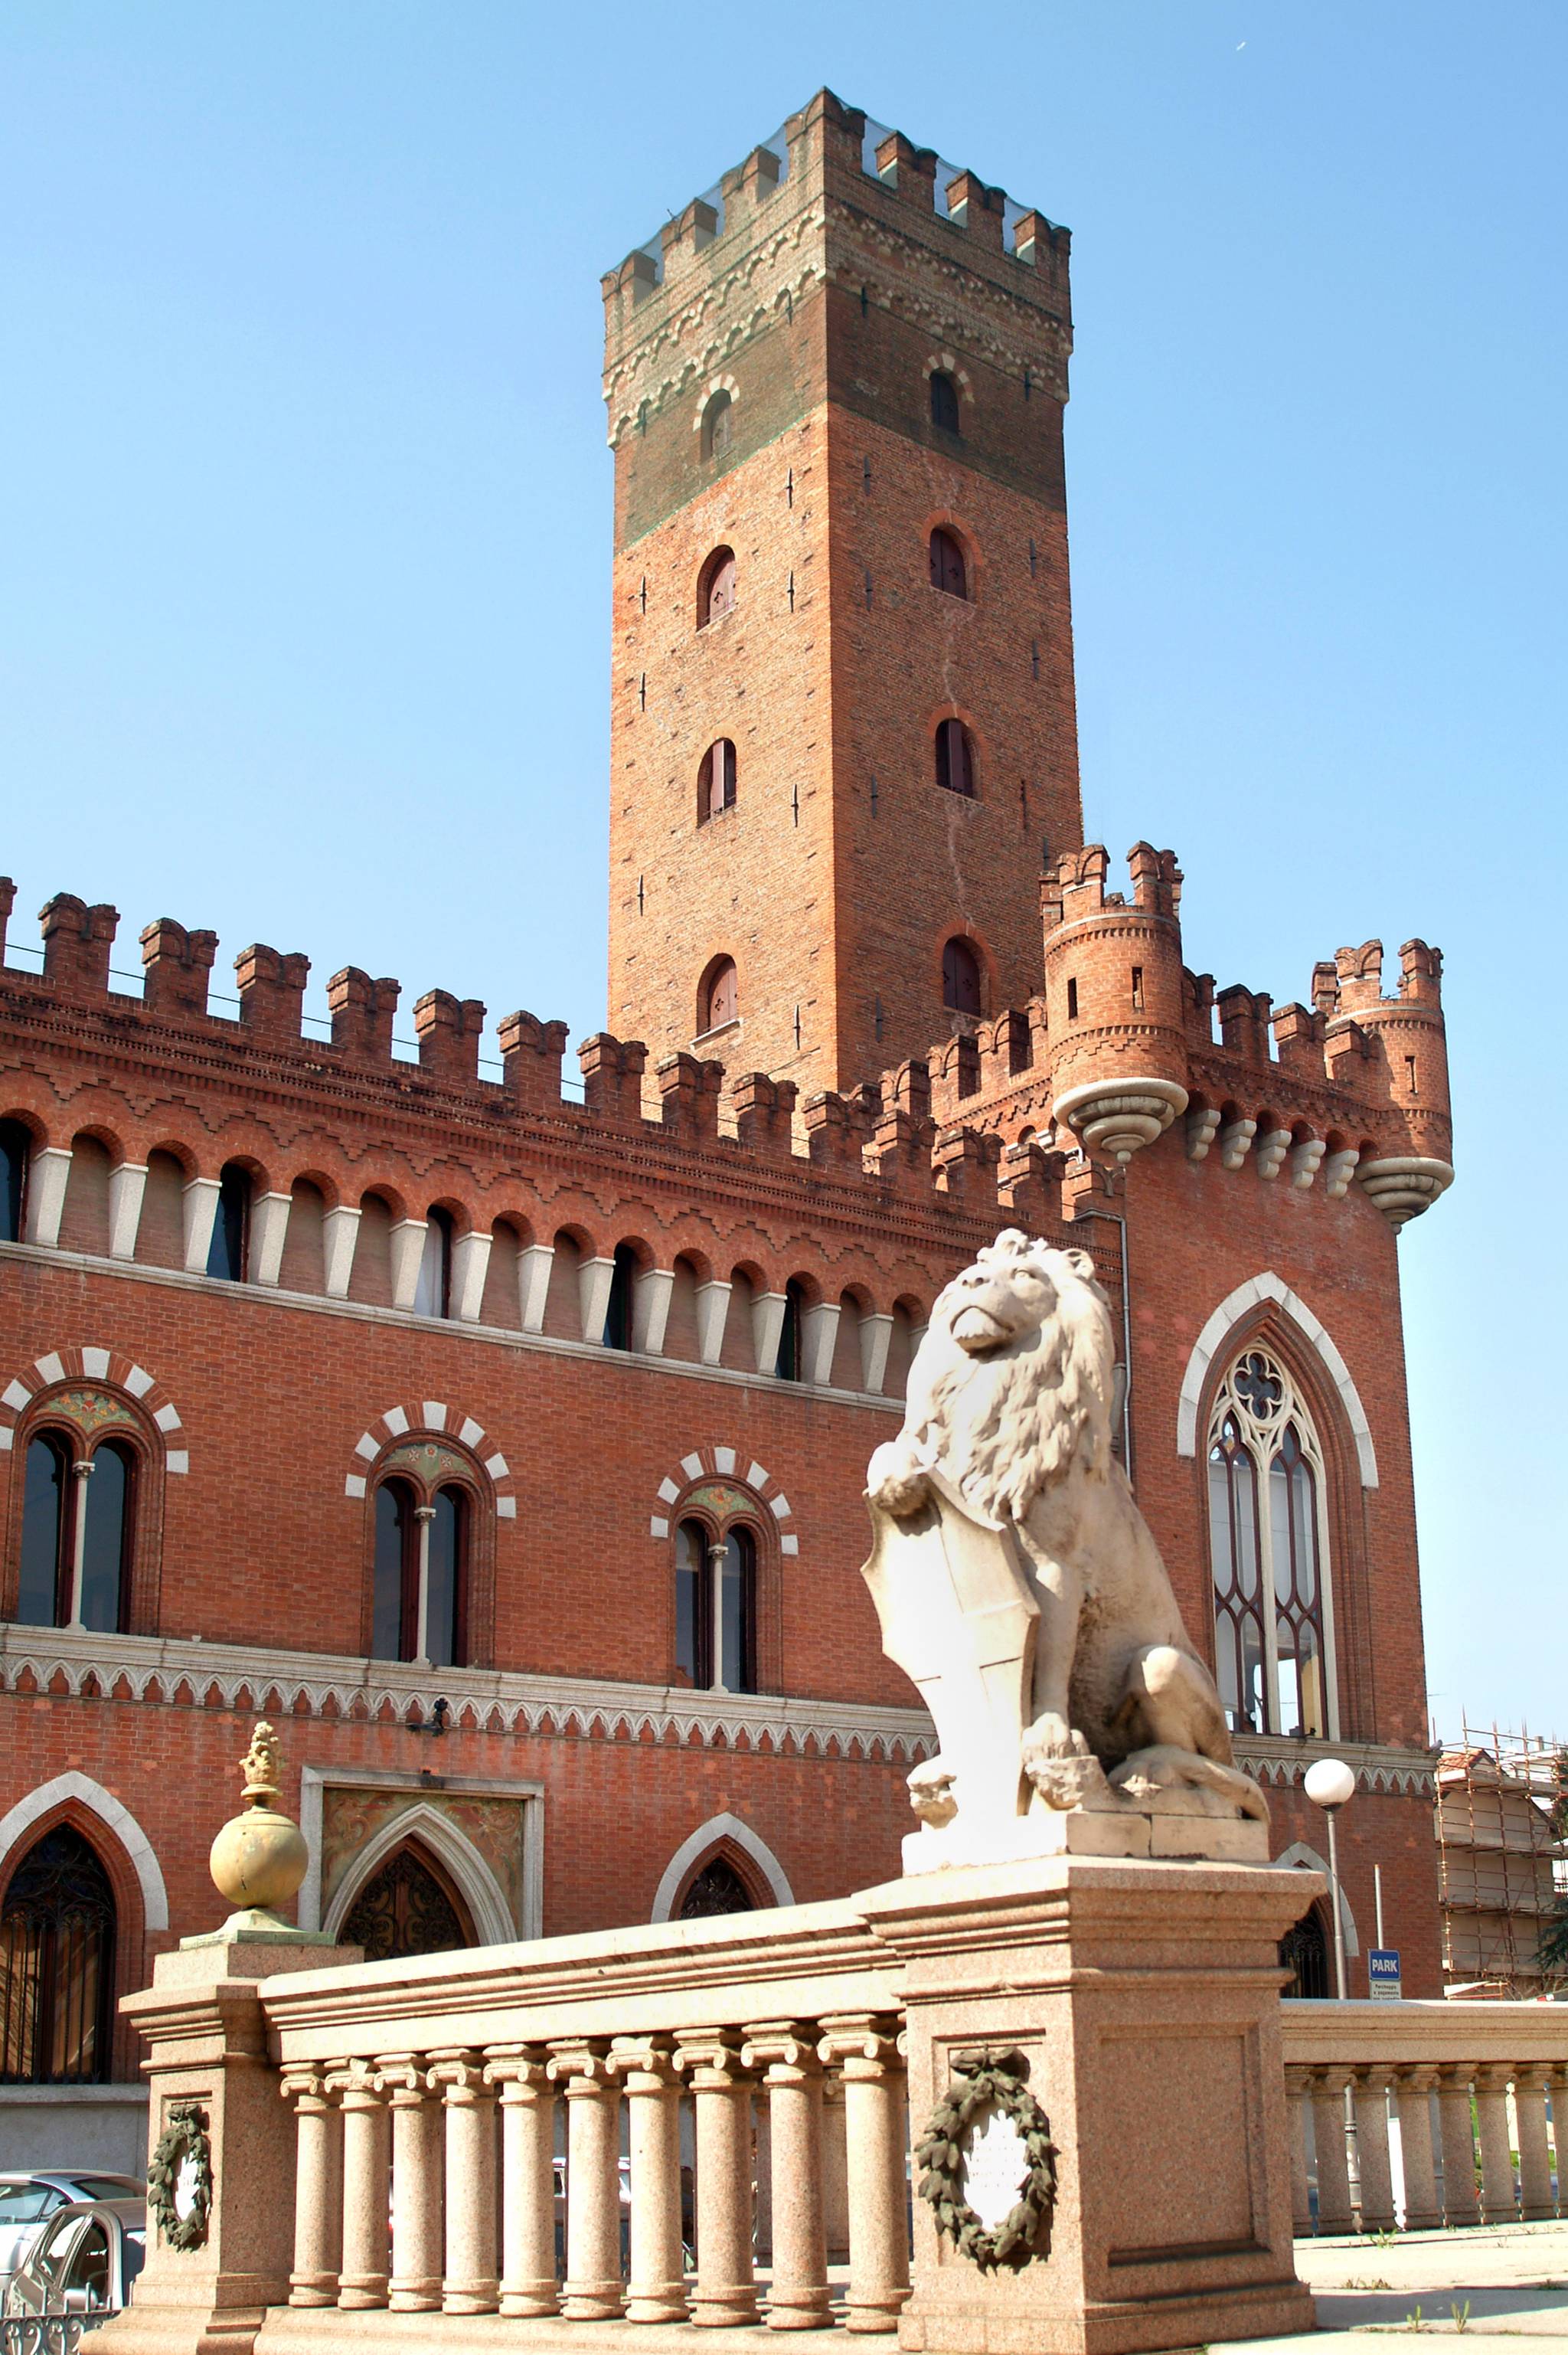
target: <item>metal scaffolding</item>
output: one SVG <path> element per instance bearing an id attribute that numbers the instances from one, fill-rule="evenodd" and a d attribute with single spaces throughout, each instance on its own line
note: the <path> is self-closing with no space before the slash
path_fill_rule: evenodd
<path id="1" fill-rule="evenodd" d="M 1542 1934 L 1568 1902 L 1568 1747 L 1552 1738 L 1463 1724 L 1460 1743 L 1444 1747 L 1436 1775 L 1436 1827 L 1439 1849 L 1444 1970 L 1449 1990 L 1520 1999 L 1568 1988 L 1568 1964 L 1542 1964 Z"/>

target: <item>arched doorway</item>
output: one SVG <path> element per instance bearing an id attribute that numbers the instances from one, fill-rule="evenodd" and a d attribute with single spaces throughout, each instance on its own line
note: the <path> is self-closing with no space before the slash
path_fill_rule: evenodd
<path id="1" fill-rule="evenodd" d="M 756 1910 L 757 1899 L 735 1864 L 722 1852 L 712 1856 L 700 1866 L 684 1890 L 674 1918 L 684 1920 L 712 1918 Z"/>
<path id="2" fill-rule="evenodd" d="M 1292 1975 L 1280 1992 L 1286 1999 L 1327 1999 L 1330 1994 L 1328 1929 L 1320 1905 L 1316 1902 L 1278 1944 L 1279 1965 Z"/>
<path id="3" fill-rule="evenodd" d="M 396 1849 L 361 1890 L 345 1916 L 338 1934 L 344 1943 L 363 1946 L 366 1961 L 404 1958 L 468 1947 L 478 1943 L 470 1912 L 451 1878 L 421 1845 L 410 1839 Z"/>
<path id="4" fill-rule="evenodd" d="M 83 1834 L 66 1822 L 43 1834 L 11 1876 L 0 1911 L 0 2080 L 13 2083 L 59 2084 L 103 2083 L 110 2079 L 117 1909 L 103 1864 Z"/>

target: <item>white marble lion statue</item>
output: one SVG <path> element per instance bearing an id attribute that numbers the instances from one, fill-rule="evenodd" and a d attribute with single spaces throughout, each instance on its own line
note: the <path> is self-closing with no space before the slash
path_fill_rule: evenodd
<path id="1" fill-rule="evenodd" d="M 1256 1784 L 1233 1765 L 1230 1736 L 1214 1683 L 1189 1639 L 1163 1564 L 1112 1446 L 1116 1337 L 1108 1303 L 1088 1257 L 1007 1230 L 939 1295 L 910 1372 L 903 1428 L 871 1458 L 866 1497 L 874 1514 L 911 1531 L 943 1513 L 968 1525 L 972 1555 L 979 1528 L 1022 1549 L 1021 1613 L 1038 1617 L 1020 1652 L 1019 1807 L 1162 1803 L 1266 1820 L 1267 1808 Z M 938 1756 L 909 1778 L 916 1811 L 934 1825 L 953 1814 L 952 1764 Z M 885 1635 L 897 1609 L 896 1582 L 883 1576 L 878 1600 Z M 939 1632 L 909 1630 L 916 1646 Z"/>

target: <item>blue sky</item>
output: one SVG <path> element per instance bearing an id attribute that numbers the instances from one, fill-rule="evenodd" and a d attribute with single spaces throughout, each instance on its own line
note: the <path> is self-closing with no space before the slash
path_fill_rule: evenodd
<path id="1" fill-rule="evenodd" d="M 1568 1733 L 1557 1361 L 1563 1336 L 1563 813 L 1564 80 L 1568 15 L 1557 2 L 1090 0 L 987 16 L 914 0 L 678 14 L 607 5 L 578 16 L 475 0 L 203 5 L 10 0 L 0 23 L 0 203 L 6 355 L 0 378 L 0 868 L 16 876 L 23 920 L 58 888 L 121 907 L 121 964 L 156 914 L 220 932 L 219 973 L 253 939 L 313 958 L 312 1006 L 342 963 L 402 976 L 404 1012 L 431 985 L 595 1028 L 602 1022 L 609 467 L 599 400 L 599 275 L 822 84 L 1073 228 L 1076 325 L 1069 473 L 1086 824 L 1118 853 L 1140 836 L 1179 849 L 1190 962 L 1288 1001 L 1340 943 L 1420 934 L 1445 947 L 1460 1183 L 1403 1241 L 1433 1710 Z"/>

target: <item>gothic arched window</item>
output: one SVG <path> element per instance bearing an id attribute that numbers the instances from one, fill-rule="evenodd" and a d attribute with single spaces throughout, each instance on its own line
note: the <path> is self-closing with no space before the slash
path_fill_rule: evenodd
<path id="1" fill-rule="evenodd" d="M 1335 1738 L 1338 1730 L 1329 1668 L 1331 1609 L 1328 1589 L 1321 1453 L 1308 1411 L 1281 1363 L 1255 1347 L 1244 1353 L 1225 1377 L 1211 1419 L 1208 1456 L 1208 1496 L 1217 1683 L 1232 1731 Z"/>
<path id="2" fill-rule="evenodd" d="M 0 2080 L 13 2083 L 84 2083 L 106 2082 L 110 2073 L 117 1912 L 108 1875 L 92 1847 L 73 1826 L 62 1823 L 42 1836 L 14 1871 L 0 1909 Z"/>
<path id="3" fill-rule="evenodd" d="M 339 1934 L 343 1943 L 363 1946 L 366 1961 L 403 1958 L 470 1947 L 478 1942 L 468 1909 L 454 1883 L 422 1847 L 411 1840 L 399 1847 L 365 1885 L 347 1912 Z"/>
<path id="4" fill-rule="evenodd" d="M 682 1899 L 675 1918 L 682 1920 L 713 1918 L 755 1910 L 755 1899 L 736 1867 L 721 1853 L 708 1859 L 693 1877 Z"/>
<path id="5" fill-rule="evenodd" d="M 1299 1999 L 1325 1999 L 1331 1994 L 1329 1960 L 1330 1940 L 1319 1904 L 1314 1904 L 1278 1944 L 1279 1965 L 1292 1975 L 1281 1992 L 1283 1998 Z"/>

